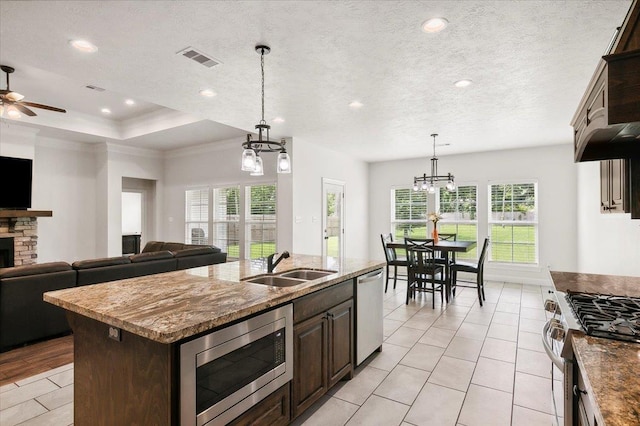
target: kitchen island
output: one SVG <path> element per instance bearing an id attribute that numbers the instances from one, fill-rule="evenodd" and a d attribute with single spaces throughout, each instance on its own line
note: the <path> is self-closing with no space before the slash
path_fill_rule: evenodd
<path id="1" fill-rule="evenodd" d="M 233 262 L 45 293 L 44 300 L 65 309 L 74 334 L 75 390 L 74 421 L 76 425 L 93 424 L 179 424 L 179 347 L 183 343 L 213 330 L 217 330 L 278 306 L 335 288 L 350 288 L 354 278 L 383 267 L 383 262 L 358 259 L 339 259 L 293 254 L 278 265 L 274 273 L 300 269 L 335 271 L 329 275 L 288 287 L 280 287 L 246 282 L 247 278 L 266 274 L 267 261 L 258 260 Z"/>
<path id="2" fill-rule="evenodd" d="M 596 419 L 598 425 L 617 426 L 640 424 L 640 343 L 630 343 L 610 339 L 588 336 L 581 334 L 572 334 L 572 347 L 579 369 L 584 379 L 585 394 L 594 410 L 591 417 Z M 622 296 L 640 297 L 640 277 L 629 277 L 552 271 L 551 275 L 556 290 L 564 292 L 568 291 L 579 292 L 610 294 Z M 572 389 L 564 389 L 570 393 Z"/>

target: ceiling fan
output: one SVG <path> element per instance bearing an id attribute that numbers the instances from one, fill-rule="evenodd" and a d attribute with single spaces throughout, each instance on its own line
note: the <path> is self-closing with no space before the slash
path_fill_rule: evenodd
<path id="1" fill-rule="evenodd" d="M 59 108 L 41 104 L 31 102 L 23 101 L 24 96 L 19 93 L 10 90 L 9 79 L 10 74 L 16 70 L 12 67 L 4 65 L 0 65 L 1 70 L 6 73 L 6 89 L 0 89 L 0 116 L 6 107 L 8 117 L 9 116 L 19 116 L 19 112 L 29 116 L 36 116 L 37 114 L 27 107 L 38 108 L 44 109 L 57 112 L 66 113 L 66 110 Z"/>

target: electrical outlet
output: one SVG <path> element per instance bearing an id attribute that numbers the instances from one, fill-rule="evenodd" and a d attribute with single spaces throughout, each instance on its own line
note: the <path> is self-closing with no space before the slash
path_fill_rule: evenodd
<path id="1" fill-rule="evenodd" d="M 120 328 L 110 326 L 108 332 L 108 337 L 116 341 L 121 341 L 121 329 L 118 329 Z"/>

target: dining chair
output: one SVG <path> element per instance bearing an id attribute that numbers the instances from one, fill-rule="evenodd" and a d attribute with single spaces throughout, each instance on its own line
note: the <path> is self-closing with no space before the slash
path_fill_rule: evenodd
<path id="1" fill-rule="evenodd" d="M 455 262 L 455 252 L 451 252 L 451 259 L 448 259 L 448 252 L 443 252 L 436 249 L 435 255 L 436 263 L 443 264 L 447 265 L 447 262 L 451 263 Z M 439 233 L 438 235 L 440 240 L 447 241 L 457 241 L 457 233 Z"/>
<path id="2" fill-rule="evenodd" d="M 386 261 L 386 274 L 385 293 L 387 293 L 390 276 L 389 274 L 390 270 L 390 266 L 393 266 L 394 271 L 393 280 L 393 289 L 396 289 L 397 277 L 402 277 L 406 278 L 406 275 L 398 275 L 398 267 L 407 267 L 407 263 L 406 258 L 398 258 L 397 254 L 395 249 L 387 246 L 387 244 L 393 242 L 393 237 L 391 233 L 387 234 L 381 234 L 381 238 L 382 244 L 384 250 Z"/>
<path id="3" fill-rule="evenodd" d="M 450 265 L 451 277 L 451 287 L 452 295 L 455 297 L 456 286 L 471 288 L 476 288 L 477 290 L 480 306 L 484 305 L 482 300 L 486 300 L 484 289 L 484 264 L 489 243 L 489 238 L 487 237 L 484 241 L 479 259 L 477 264 L 466 262 L 455 262 Z M 475 285 L 461 285 L 457 282 L 474 283 L 471 281 L 458 281 L 457 276 L 458 272 L 463 272 L 476 274 L 476 278 Z"/>
<path id="4" fill-rule="evenodd" d="M 408 271 L 406 305 L 414 295 L 416 291 L 427 292 L 432 293 L 432 307 L 435 308 L 435 295 L 436 291 L 440 292 L 441 300 L 442 305 L 444 302 L 444 290 L 447 284 L 445 279 L 444 266 L 435 262 L 434 253 L 433 240 L 421 240 L 405 238 L 405 247 L 407 255 Z"/>

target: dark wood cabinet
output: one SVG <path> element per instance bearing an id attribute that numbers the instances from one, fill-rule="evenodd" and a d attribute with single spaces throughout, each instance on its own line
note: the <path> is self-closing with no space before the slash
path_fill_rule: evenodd
<path id="1" fill-rule="evenodd" d="M 295 417 L 304 411 L 328 391 L 327 359 L 328 347 L 328 323 L 325 314 L 320 314 L 294 326 L 294 356 L 293 401 L 293 416 Z"/>
<path id="2" fill-rule="evenodd" d="M 629 165 L 627 160 L 623 159 L 607 160 L 600 162 L 600 175 L 601 213 L 627 213 L 630 211 L 628 182 L 629 172 Z"/>
<path id="3" fill-rule="evenodd" d="M 330 388 L 334 385 L 352 370 L 353 360 L 353 344 L 354 340 L 353 331 L 354 314 L 353 309 L 353 300 L 349 300 L 328 311 L 327 315 L 329 336 L 328 359 L 328 387 Z"/>
<path id="4" fill-rule="evenodd" d="M 229 426 L 272 426 L 287 425 L 290 420 L 290 385 L 287 383 L 243 414 L 230 423 Z"/>
<path id="5" fill-rule="evenodd" d="M 354 362 L 354 340 L 353 281 L 349 280 L 294 301 L 294 375 L 292 385 L 292 419 L 298 416 L 326 393 L 332 386 L 345 377 L 352 378 Z"/>

